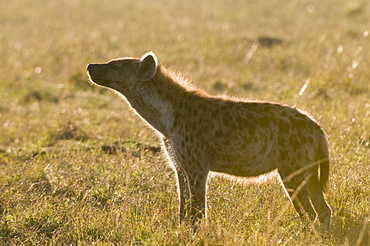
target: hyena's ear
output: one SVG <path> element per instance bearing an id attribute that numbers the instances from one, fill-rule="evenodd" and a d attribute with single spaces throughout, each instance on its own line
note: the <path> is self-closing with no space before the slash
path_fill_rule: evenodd
<path id="1" fill-rule="evenodd" d="M 147 81 L 151 79 L 155 76 L 157 68 L 157 59 L 153 52 L 149 52 L 142 56 L 139 69 L 139 79 L 143 81 Z"/>

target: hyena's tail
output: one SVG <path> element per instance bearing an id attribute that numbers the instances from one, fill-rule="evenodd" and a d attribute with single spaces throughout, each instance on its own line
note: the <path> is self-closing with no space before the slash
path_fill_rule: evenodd
<path id="1" fill-rule="evenodd" d="M 323 191 L 324 190 L 325 190 L 328 184 L 329 176 L 329 157 L 328 144 L 325 136 L 323 136 L 321 141 L 320 141 L 318 150 L 317 154 L 316 159 L 319 164 L 320 172 L 320 176 L 319 181 L 320 179 L 320 185 Z"/>

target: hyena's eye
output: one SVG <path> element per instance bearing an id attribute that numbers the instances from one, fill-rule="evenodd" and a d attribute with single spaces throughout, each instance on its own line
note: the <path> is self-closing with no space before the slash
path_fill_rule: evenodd
<path id="1" fill-rule="evenodd" d="M 112 69 L 114 70 L 118 70 L 120 68 L 117 64 L 113 64 Z"/>

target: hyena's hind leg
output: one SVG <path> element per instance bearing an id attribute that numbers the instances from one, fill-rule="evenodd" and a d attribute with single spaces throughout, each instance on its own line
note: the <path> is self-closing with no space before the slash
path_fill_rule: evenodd
<path id="1" fill-rule="evenodd" d="M 312 223 L 316 218 L 316 213 L 310 201 L 308 187 L 307 183 L 310 177 L 306 172 L 300 173 L 296 175 L 292 175 L 291 173 L 287 172 L 283 169 L 278 169 L 278 171 L 285 189 L 289 195 L 295 209 L 300 216 L 303 221 L 307 221 L 307 217 Z"/>
<path id="2" fill-rule="evenodd" d="M 320 183 L 318 176 L 318 168 L 314 166 L 312 173 L 312 175 L 308 182 L 308 186 L 309 194 L 311 201 L 315 209 L 318 214 L 318 218 L 321 223 L 324 230 L 327 231 L 330 229 L 332 211 L 330 207 L 326 201 L 323 192 L 323 188 L 321 184 Z"/>

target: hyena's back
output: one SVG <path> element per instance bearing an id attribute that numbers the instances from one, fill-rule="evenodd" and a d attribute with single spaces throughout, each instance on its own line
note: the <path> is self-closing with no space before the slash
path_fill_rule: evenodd
<path id="1" fill-rule="evenodd" d="M 328 157 L 325 135 L 317 123 L 304 113 L 296 109 L 277 104 L 258 102 L 249 102 L 217 101 L 218 106 L 213 108 L 210 114 L 211 119 L 203 119 L 207 126 L 201 125 L 204 129 L 198 129 L 199 135 L 206 131 L 208 137 L 206 141 L 213 151 L 213 159 L 210 163 L 212 171 L 227 173 L 232 175 L 248 177 L 255 176 L 269 172 L 277 168 L 281 170 L 285 173 L 292 173 L 303 167 Z"/>
<path id="2" fill-rule="evenodd" d="M 329 170 L 328 152 L 326 138 L 324 133 L 317 123 L 308 116 L 296 109 L 277 104 L 265 103 L 249 103 L 225 101 L 218 111 L 211 112 L 215 118 L 213 125 L 208 129 L 213 129 L 209 143 L 211 150 L 210 170 L 245 177 L 258 176 L 277 169 L 284 188 L 289 195 L 296 210 L 303 219 L 309 217 L 312 222 L 318 217 L 326 231 L 330 229 L 331 209 L 325 199 L 323 191 L 328 180 Z"/>

